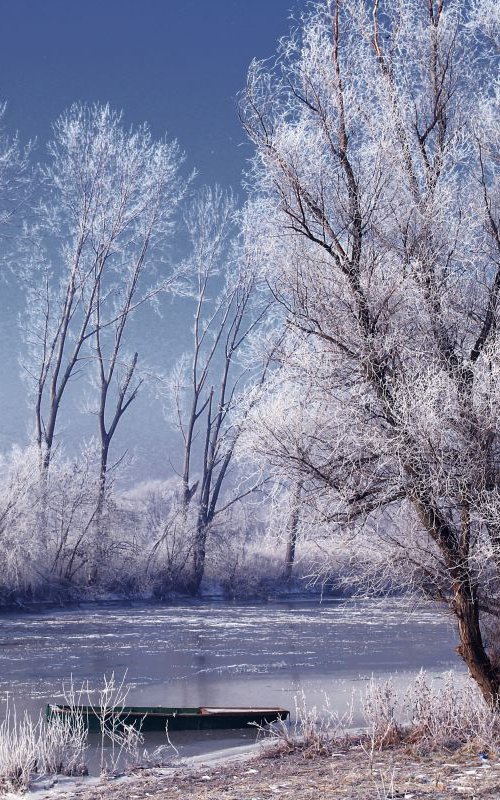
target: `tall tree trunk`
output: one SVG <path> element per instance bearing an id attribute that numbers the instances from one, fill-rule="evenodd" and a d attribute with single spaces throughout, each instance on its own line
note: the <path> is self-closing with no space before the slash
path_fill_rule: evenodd
<path id="1" fill-rule="evenodd" d="M 299 479 L 295 485 L 295 489 L 292 501 L 292 509 L 290 517 L 284 569 L 283 578 L 286 583 L 290 583 L 292 575 L 295 559 L 299 519 L 300 517 L 300 501 L 302 489 L 302 483 Z"/>
<path id="2" fill-rule="evenodd" d="M 466 665 L 472 678 L 476 681 L 486 701 L 490 706 L 497 705 L 500 698 L 500 672 L 493 666 L 485 648 L 481 631 L 479 602 L 477 588 L 474 578 L 469 568 L 471 530 L 470 525 L 470 514 L 467 502 L 461 498 L 461 525 L 459 530 L 454 530 L 433 504 L 430 494 L 421 492 L 411 499 L 420 519 L 441 552 L 451 583 L 451 609 L 457 621 L 460 641 L 457 651 Z M 407 472 L 411 475 L 411 468 L 407 464 Z"/>
<path id="3" fill-rule="evenodd" d="M 477 683 L 487 703 L 491 706 L 497 705 L 500 698 L 500 676 L 498 672 L 493 666 L 484 646 L 480 624 L 479 605 L 476 590 L 466 579 L 455 585 L 452 607 L 458 622 L 458 629 L 460 641 L 457 651 L 465 663 L 471 676 Z"/>
<path id="4" fill-rule="evenodd" d="M 189 593 L 195 596 L 199 593 L 205 570 L 206 548 L 206 544 L 208 529 L 208 525 L 202 513 L 201 513 L 198 519 L 194 538 L 192 568 L 188 586 Z"/>
<path id="5" fill-rule="evenodd" d="M 107 473 L 107 469 L 110 441 L 107 435 L 101 442 L 99 471 L 97 492 L 96 507 L 93 524 L 93 550 L 91 554 L 88 573 L 88 583 L 94 585 L 98 582 L 100 567 L 105 563 L 107 547 L 107 533 L 104 528 L 103 523 L 103 514 L 106 495 Z"/>

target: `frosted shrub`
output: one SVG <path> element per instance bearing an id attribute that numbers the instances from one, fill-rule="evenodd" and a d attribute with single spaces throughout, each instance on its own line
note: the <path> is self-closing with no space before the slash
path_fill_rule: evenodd
<path id="1" fill-rule="evenodd" d="M 428 749 L 444 747 L 455 747 L 476 741 L 478 746 L 497 748 L 500 741 L 500 724 L 498 718 L 498 712 L 487 705 L 475 683 L 469 678 L 458 677 L 451 671 L 444 676 L 443 684 L 438 686 L 430 681 L 426 673 L 422 671 L 410 686 L 404 699 L 406 714 L 411 723 L 409 736 L 418 744 L 420 749 Z"/>
<path id="2" fill-rule="evenodd" d="M 483 748 L 497 748 L 500 742 L 500 724 L 497 710 L 488 706 L 473 679 L 449 671 L 438 684 L 433 682 L 425 672 L 421 671 L 403 694 L 395 691 L 391 680 L 378 684 L 373 678 L 369 683 L 362 698 L 362 706 L 372 750 L 405 740 L 415 744 L 419 752 L 434 749 L 455 749 L 461 746 L 473 744 Z"/>
<path id="3" fill-rule="evenodd" d="M 367 756 L 372 769 L 375 752 L 390 746 L 403 743 L 410 744 L 420 753 L 469 747 L 479 750 L 500 751 L 500 722 L 498 710 L 488 706 L 472 678 L 450 672 L 445 674 L 442 681 L 435 684 L 423 670 L 416 677 L 405 691 L 397 692 L 391 679 L 381 682 L 371 679 L 365 688 L 354 696 L 347 711 L 342 715 L 332 709 L 326 694 L 323 705 L 308 707 L 303 693 L 295 698 L 295 711 L 290 721 L 280 721 L 263 730 L 281 753 L 299 751 L 309 756 L 331 753 L 334 748 L 361 745 Z M 353 731 L 353 705 L 361 705 L 365 725 L 359 731 Z"/>
<path id="4" fill-rule="evenodd" d="M 116 679 L 113 671 L 109 677 L 104 675 L 102 685 L 93 691 L 86 687 L 85 692 L 88 697 L 88 701 L 97 717 L 99 724 L 99 738 L 100 770 L 102 775 L 114 773 L 121 762 L 123 756 L 128 756 L 129 761 L 137 763 L 139 756 L 139 748 L 143 741 L 143 737 L 140 729 L 120 718 L 115 714 L 115 709 L 125 706 L 130 687 L 125 681 L 126 675 L 120 680 Z M 97 696 L 95 700 L 90 698 Z"/>
<path id="5" fill-rule="evenodd" d="M 62 774 L 71 776 L 87 774 L 87 768 L 85 762 L 85 757 L 87 746 L 87 731 L 81 713 L 74 711 L 63 717 L 54 719 L 48 724 L 42 724 L 37 761 L 37 771 L 43 774 Z"/>
<path id="6" fill-rule="evenodd" d="M 40 715 L 38 719 L 34 721 L 26 711 L 20 719 L 17 715 L 15 707 L 8 705 L 5 719 L 0 724 L 0 792 L 7 792 L 11 791 L 21 793 L 28 789 L 32 780 L 35 775 L 61 774 L 69 775 L 86 774 L 86 769 L 84 761 L 86 748 L 87 734 L 82 718 L 76 712 L 69 714 L 67 718 L 54 720 L 49 723 Z"/>
<path id="7" fill-rule="evenodd" d="M 352 702 L 345 713 L 341 715 L 332 709 L 326 694 L 322 706 L 308 706 L 303 692 L 294 697 L 295 704 L 294 715 L 292 721 L 280 720 L 270 725 L 268 729 L 259 729 L 267 736 L 271 738 L 279 751 L 288 752 L 300 751 L 307 757 L 330 754 L 333 748 L 340 743 L 346 744 L 350 741 L 348 731 L 352 724 Z"/>
<path id="8" fill-rule="evenodd" d="M 44 725 L 45 735 L 41 745 L 40 763 L 44 773 L 49 774 L 81 775 L 87 773 L 86 756 L 88 733 L 81 709 L 81 705 L 85 702 L 83 698 L 83 688 L 77 691 L 71 678 L 69 686 L 63 685 L 63 694 L 64 704 L 68 709 L 64 716 L 53 716 L 48 724 Z"/>
<path id="9" fill-rule="evenodd" d="M 29 786 L 31 777 L 37 767 L 38 746 L 40 739 L 41 719 L 35 724 L 27 714 L 18 719 L 15 709 L 8 707 L 5 720 L 0 723 L 0 790 L 4 793 L 9 791 L 20 792 L 25 791 Z"/>
<path id="10" fill-rule="evenodd" d="M 214 549 L 208 561 L 207 577 L 215 582 L 220 582 L 226 596 L 231 597 L 265 597 L 274 592 L 280 585 L 280 579 L 283 566 L 283 561 L 276 549 L 269 548 L 269 542 L 260 538 L 253 541 L 235 533 L 232 537 L 228 536 L 224 543 L 225 547 Z"/>
<path id="11" fill-rule="evenodd" d="M 372 678 L 368 684 L 362 697 L 362 709 L 368 728 L 370 737 L 375 744 L 381 747 L 394 742 L 399 738 L 400 732 L 397 720 L 397 714 L 398 696 L 390 679 L 382 683 L 378 683 Z"/>

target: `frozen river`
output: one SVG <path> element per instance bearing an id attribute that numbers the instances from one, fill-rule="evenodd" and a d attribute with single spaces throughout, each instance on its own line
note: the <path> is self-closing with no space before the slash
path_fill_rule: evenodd
<path id="1" fill-rule="evenodd" d="M 373 675 L 382 678 L 392 673 L 401 684 L 423 667 L 435 676 L 451 668 L 463 668 L 454 651 L 457 641 L 450 619 L 428 606 L 411 612 L 401 600 L 276 603 L 263 605 L 212 603 L 163 606 L 91 607 L 38 613 L 0 616 L 0 698 L 4 709 L 7 695 L 14 699 L 18 708 L 28 707 L 35 714 L 49 701 L 60 701 L 62 682 L 99 684 L 104 673 L 126 678 L 130 688 L 127 703 L 135 705 L 278 705 L 294 709 L 294 696 L 303 691 L 309 704 L 322 703 L 324 691 L 329 695 L 332 707 L 343 713 L 349 701 L 353 686 L 360 686 Z M 246 742 L 255 735 L 250 730 L 231 733 L 178 733 L 170 736 L 183 755 Z"/>

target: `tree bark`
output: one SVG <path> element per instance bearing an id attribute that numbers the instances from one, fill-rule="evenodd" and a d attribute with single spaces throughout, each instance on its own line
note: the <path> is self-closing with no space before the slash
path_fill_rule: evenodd
<path id="1" fill-rule="evenodd" d="M 206 544 L 208 529 L 207 523 L 199 518 L 194 538 L 193 553 L 192 570 L 189 580 L 188 589 L 191 595 L 198 596 L 205 571 L 206 549 Z"/>
<path id="2" fill-rule="evenodd" d="M 300 515 L 300 501 L 302 489 L 302 482 L 297 480 L 292 502 L 292 509 L 289 523 L 289 527 L 283 576 L 285 583 L 290 583 L 292 576 L 295 559 L 299 519 Z"/>
<path id="3" fill-rule="evenodd" d="M 500 694 L 500 676 L 498 672 L 493 666 L 484 646 L 480 625 L 479 606 L 476 590 L 467 582 L 463 581 L 454 587 L 453 610 L 457 619 L 460 644 L 456 649 L 466 665 L 472 678 L 476 681 L 485 700 L 491 706 L 498 706 Z"/>

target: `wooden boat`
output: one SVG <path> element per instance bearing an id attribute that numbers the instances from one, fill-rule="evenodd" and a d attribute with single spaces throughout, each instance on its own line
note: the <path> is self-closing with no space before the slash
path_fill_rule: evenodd
<path id="1" fill-rule="evenodd" d="M 264 725 L 289 718 L 289 710 L 277 707 L 147 707 L 126 706 L 107 709 L 103 713 L 101 709 L 90 706 L 73 706 L 54 704 L 47 704 L 46 714 L 48 721 L 77 714 L 81 714 L 84 723 L 90 731 L 100 731 L 103 717 L 105 726 L 108 730 L 114 725 L 133 725 L 143 731 L 201 730 L 242 728 L 251 724 Z"/>

